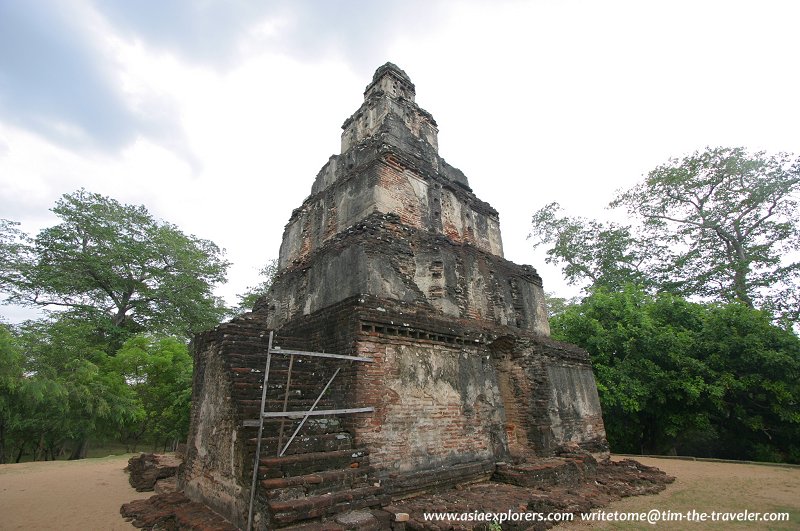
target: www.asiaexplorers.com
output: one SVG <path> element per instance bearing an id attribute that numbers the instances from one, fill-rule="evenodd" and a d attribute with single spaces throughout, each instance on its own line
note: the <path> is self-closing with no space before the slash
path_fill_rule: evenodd
<path id="1" fill-rule="evenodd" d="M 682 512 L 667 510 L 652 509 L 644 512 L 601 511 L 577 513 L 557 512 L 548 513 L 536 512 L 487 512 L 477 511 L 457 513 L 423 513 L 424 521 L 479 522 L 495 523 L 502 524 L 508 522 L 550 522 L 557 523 L 572 522 L 579 519 L 585 522 L 633 522 L 655 524 L 662 522 L 754 522 L 789 522 L 789 512 L 756 512 L 748 510 L 740 511 L 701 511 L 693 510 Z"/>

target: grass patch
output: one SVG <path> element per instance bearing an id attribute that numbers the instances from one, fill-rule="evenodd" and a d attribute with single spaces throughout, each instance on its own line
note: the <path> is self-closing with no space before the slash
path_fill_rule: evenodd
<path id="1" fill-rule="evenodd" d="M 636 458 L 642 463 L 659 468 L 676 477 L 676 481 L 659 495 L 628 498 L 615 502 L 602 510 L 607 511 L 647 513 L 653 509 L 685 514 L 691 511 L 710 513 L 715 512 L 738 513 L 745 511 L 764 513 L 789 513 L 789 522 L 751 522 L 723 521 L 713 522 L 661 521 L 654 525 L 643 522 L 598 522 L 591 525 L 577 522 L 554 528 L 566 530 L 604 529 L 613 530 L 648 529 L 669 530 L 724 530 L 733 529 L 800 530 L 800 469 L 729 463 L 705 462 L 642 458 Z"/>

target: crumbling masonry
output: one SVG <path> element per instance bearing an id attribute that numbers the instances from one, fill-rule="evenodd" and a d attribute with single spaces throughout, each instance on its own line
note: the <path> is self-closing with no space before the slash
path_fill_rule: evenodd
<path id="1" fill-rule="evenodd" d="M 275 331 L 274 346 L 371 358 L 370 362 L 272 355 L 266 402 L 268 411 L 307 411 L 337 367 L 341 369 L 316 409 L 374 408 L 372 412 L 310 417 L 282 457 L 277 457 L 301 419 L 280 417 L 265 419 L 254 519 L 256 528 L 273 529 L 362 507 L 377 507 L 402 497 L 453 484 L 494 478 L 519 478 L 524 465 L 565 452 L 608 452 L 596 387 L 586 351 L 550 339 L 541 279 L 533 268 L 504 260 L 497 211 L 474 195 L 464 174 L 438 156 L 437 125 L 432 116 L 415 103 L 415 88 L 406 73 L 389 62 L 378 69 L 364 94 L 364 103 L 343 125 L 341 154 L 332 156 L 316 177 L 309 197 L 293 212 L 284 232 L 277 275 L 267 296 L 251 312 L 198 336 L 194 342 L 195 368 L 192 420 L 182 487 L 189 497 L 210 505 L 241 528 L 246 524 L 257 429 L 244 424 L 258 418 L 269 331 Z"/>

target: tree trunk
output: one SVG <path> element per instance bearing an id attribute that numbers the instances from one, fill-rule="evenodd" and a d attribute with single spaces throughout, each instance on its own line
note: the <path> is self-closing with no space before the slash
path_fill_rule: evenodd
<path id="1" fill-rule="evenodd" d="M 57 460 L 58 454 L 57 443 L 52 443 L 54 444 L 49 445 L 49 449 L 50 459 L 53 461 Z"/>
<path id="2" fill-rule="evenodd" d="M 6 464 L 5 438 L 5 423 L 0 420 L 0 464 Z"/>
<path id="3" fill-rule="evenodd" d="M 747 270 L 736 269 L 734 277 L 734 290 L 736 299 L 750 308 L 754 308 L 753 302 L 748 292 L 747 285 Z"/>
<path id="4" fill-rule="evenodd" d="M 46 448 L 43 434 L 42 434 L 36 447 L 34 451 L 33 460 L 36 461 L 42 460 L 46 460 Z"/>
<path id="5" fill-rule="evenodd" d="M 754 307 L 752 299 L 749 293 L 749 289 L 748 275 L 750 271 L 750 263 L 746 256 L 743 245 L 737 241 L 734 245 L 738 261 L 733 264 L 734 270 L 734 275 L 733 286 L 736 299 L 750 308 Z"/>
<path id="6" fill-rule="evenodd" d="M 86 437 L 82 437 L 77 441 L 72 453 L 68 459 L 71 460 L 75 460 L 87 458 L 86 457 L 88 446 L 88 440 Z"/>
<path id="7" fill-rule="evenodd" d="M 19 450 L 16 457 L 15 462 L 15 463 L 19 463 L 24 452 L 24 447 L 25 447 L 24 443 L 20 445 Z"/>
<path id="8" fill-rule="evenodd" d="M 658 447 L 657 426 L 657 421 L 654 420 L 648 417 L 642 424 L 641 444 L 640 442 L 641 450 L 643 455 L 657 455 L 661 454 Z"/>

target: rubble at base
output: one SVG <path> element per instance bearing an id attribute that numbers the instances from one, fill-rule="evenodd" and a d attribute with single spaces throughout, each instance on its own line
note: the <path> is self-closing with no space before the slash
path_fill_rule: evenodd
<path id="1" fill-rule="evenodd" d="M 133 501 L 122 506 L 120 510 L 123 517 L 135 527 L 150 530 L 177 531 L 181 530 L 204 531 L 237 531 L 236 527 L 201 503 L 190 501 L 181 491 L 172 493 L 155 495 L 147 499 Z"/>
<path id="2" fill-rule="evenodd" d="M 631 459 L 597 462 L 587 454 L 557 458 L 552 458 L 516 465 L 499 463 L 493 480 L 443 489 L 394 502 L 380 509 L 365 510 L 356 508 L 325 519 L 313 521 L 285 529 L 296 531 L 332 531 L 477 530 L 488 529 L 486 522 L 425 521 L 423 513 L 462 513 L 479 512 L 505 513 L 536 512 L 545 514 L 567 512 L 576 514 L 597 509 L 625 497 L 653 494 L 663 491 L 675 479 L 656 468 L 647 466 Z M 157 495 L 145 500 L 138 500 L 122 506 L 120 513 L 136 527 L 147 529 L 210 531 L 231 531 L 238 528 L 204 505 L 190 500 L 180 492 Z M 552 522 L 508 523 L 502 525 L 503 530 L 539 530 L 554 527 Z"/>
<path id="3" fill-rule="evenodd" d="M 536 487 L 526 487 L 493 481 L 450 489 L 397 502 L 385 509 L 394 512 L 407 513 L 411 516 L 404 529 L 413 530 L 475 530 L 488 529 L 487 523 L 445 521 L 425 522 L 422 514 L 439 512 L 456 513 L 482 512 L 507 513 L 536 512 L 545 514 L 567 512 L 577 514 L 599 508 L 625 497 L 653 494 L 663 491 L 675 479 L 656 468 L 643 465 L 634 460 L 626 459 L 621 461 L 606 461 L 598 463 L 591 479 L 570 485 L 553 484 Z M 555 525 L 550 522 L 534 523 L 503 523 L 502 530 L 530 530 L 549 529 Z"/>
<path id="4" fill-rule="evenodd" d="M 175 455 L 165 454 L 142 453 L 138 456 L 130 458 L 126 469 L 129 473 L 129 481 L 131 485 L 138 492 L 145 492 L 157 490 L 157 484 L 161 484 L 164 489 L 165 480 L 170 479 L 173 485 L 175 482 L 175 477 L 182 462 L 181 458 Z"/>

